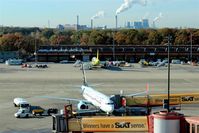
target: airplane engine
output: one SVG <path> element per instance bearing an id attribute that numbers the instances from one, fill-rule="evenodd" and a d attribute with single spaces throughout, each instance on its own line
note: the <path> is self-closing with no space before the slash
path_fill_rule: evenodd
<path id="1" fill-rule="evenodd" d="M 81 101 L 77 104 L 78 111 L 79 110 L 81 110 L 88 109 L 88 105 L 85 103 Z"/>

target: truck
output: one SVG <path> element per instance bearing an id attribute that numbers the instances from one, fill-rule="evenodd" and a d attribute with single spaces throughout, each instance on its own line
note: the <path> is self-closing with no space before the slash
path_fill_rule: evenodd
<path id="1" fill-rule="evenodd" d="M 14 98 L 13 103 L 15 107 L 24 108 L 26 108 L 30 106 L 30 104 L 23 98 Z"/>
<path id="2" fill-rule="evenodd" d="M 45 116 L 48 116 L 52 114 L 56 114 L 58 113 L 58 109 L 54 108 L 50 108 L 46 110 L 42 108 L 39 106 L 30 106 L 26 108 L 19 108 L 19 110 L 13 115 L 17 118 L 23 118 L 34 117 L 38 115 L 43 116 L 41 115 Z"/>
<path id="3" fill-rule="evenodd" d="M 6 60 L 5 64 L 8 65 L 21 65 L 23 61 L 22 59 L 9 59 L 7 60 Z"/>
<path id="4" fill-rule="evenodd" d="M 22 118 L 32 116 L 40 115 L 44 115 L 46 111 L 46 110 L 42 108 L 39 106 L 28 106 L 30 107 L 23 108 L 19 108 L 19 110 L 14 114 L 16 118 Z"/>

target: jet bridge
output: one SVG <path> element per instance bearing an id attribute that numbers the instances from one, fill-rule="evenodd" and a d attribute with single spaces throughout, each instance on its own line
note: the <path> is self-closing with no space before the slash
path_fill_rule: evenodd
<path id="1" fill-rule="evenodd" d="M 150 107 L 161 106 L 165 103 L 163 101 L 166 99 L 168 99 L 167 94 L 152 94 L 154 95 L 139 96 L 129 97 L 125 97 L 126 99 L 126 106 L 141 106 Z M 177 94 L 170 94 L 170 105 L 174 105 L 189 104 L 199 104 L 199 93 L 179 93 Z"/>
<path id="2" fill-rule="evenodd" d="M 53 115 L 53 123 L 52 132 L 68 133 L 69 132 L 78 133 L 85 132 L 83 133 L 104 132 L 148 132 L 149 127 L 148 126 L 148 117 L 146 116 L 87 116 L 77 117 L 73 115 L 72 110 L 72 105 L 68 105 L 70 106 L 65 106 L 65 114 L 63 115 Z"/>

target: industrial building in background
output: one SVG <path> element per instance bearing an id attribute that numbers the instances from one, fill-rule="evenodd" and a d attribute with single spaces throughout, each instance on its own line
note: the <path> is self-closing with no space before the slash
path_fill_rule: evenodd
<path id="1" fill-rule="evenodd" d="M 57 29 L 62 30 L 87 30 L 91 28 L 87 27 L 87 25 L 83 25 L 71 24 L 64 24 L 66 25 L 59 24 L 57 27 Z"/>
<path id="2" fill-rule="evenodd" d="M 146 29 L 150 28 L 149 24 L 149 20 L 148 19 L 144 19 L 141 21 L 135 21 L 133 22 L 129 21 L 125 24 L 125 28 L 132 29 Z"/>

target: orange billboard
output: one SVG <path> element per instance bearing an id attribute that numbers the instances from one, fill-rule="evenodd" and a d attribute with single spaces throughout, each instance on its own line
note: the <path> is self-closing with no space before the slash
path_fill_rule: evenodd
<path id="1" fill-rule="evenodd" d="M 147 117 L 145 116 L 140 116 L 128 117 L 122 116 L 124 117 L 96 117 L 86 118 L 82 118 L 81 123 L 82 124 L 81 127 L 83 132 L 144 132 L 148 131 L 148 124 Z"/>

